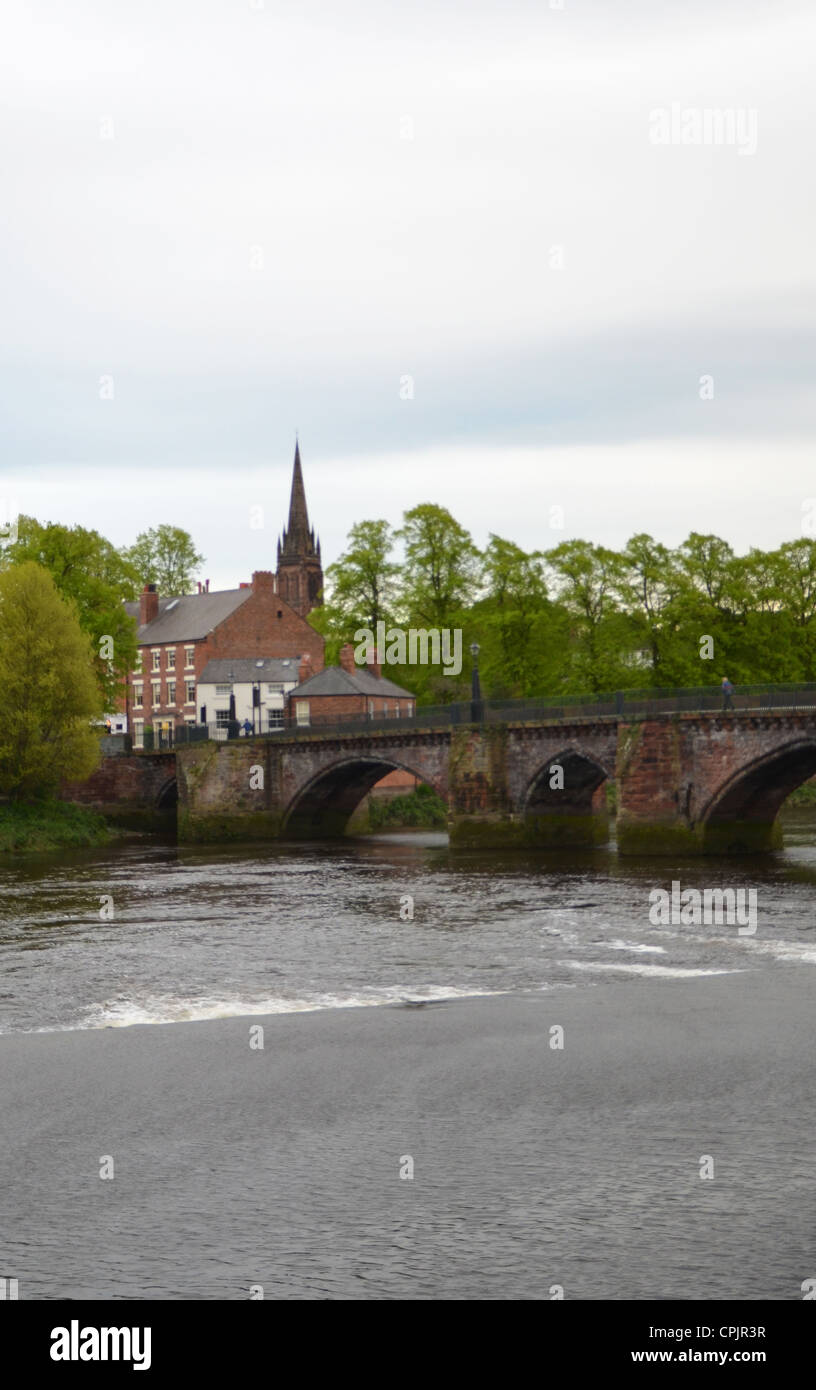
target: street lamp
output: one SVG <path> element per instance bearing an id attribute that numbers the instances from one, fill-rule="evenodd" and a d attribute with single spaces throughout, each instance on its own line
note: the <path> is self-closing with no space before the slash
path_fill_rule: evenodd
<path id="1" fill-rule="evenodd" d="M 469 646 L 472 659 L 471 717 L 471 723 L 481 723 L 483 719 L 483 704 L 481 694 L 478 664 L 478 658 L 480 647 L 478 643 L 474 642 Z"/>

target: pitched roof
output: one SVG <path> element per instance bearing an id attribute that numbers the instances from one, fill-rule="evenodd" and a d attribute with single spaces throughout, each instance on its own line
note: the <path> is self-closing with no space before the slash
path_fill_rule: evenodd
<path id="1" fill-rule="evenodd" d="M 251 588 L 178 596 L 159 597 L 159 612 L 156 618 L 138 628 L 138 640 L 141 645 L 199 640 L 205 637 L 248 599 L 252 593 Z M 138 621 L 140 608 L 138 601 L 125 603 L 125 610 Z"/>
<path id="2" fill-rule="evenodd" d="M 297 683 L 300 657 L 295 655 L 291 658 L 223 658 L 211 659 L 206 665 L 199 678 L 198 685 L 227 683 L 246 684 L 258 681 L 278 683 Z"/>
<path id="3" fill-rule="evenodd" d="M 338 666 L 325 668 L 299 685 L 289 695 L 294 698 L 307 695 L 311 697 L 348 695 L 352 694 L 370 696 L 398 696 L 414 698 L 413 693 L 402 688 L 387 679 L 374 677 L 366 668 L 361 668 L 353 674 Z"/>

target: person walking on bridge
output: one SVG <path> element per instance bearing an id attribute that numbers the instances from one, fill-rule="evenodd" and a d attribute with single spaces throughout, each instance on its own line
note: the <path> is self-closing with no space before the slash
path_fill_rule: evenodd
<path id="1" fill-rule="evenodd" d="M 733 697 L 734 687 L 728 678 L 724 676 L 721 683 L 722 695 L 723 699 L 722 706 L 722 711 L 730 710 L 734 710 Z"/>

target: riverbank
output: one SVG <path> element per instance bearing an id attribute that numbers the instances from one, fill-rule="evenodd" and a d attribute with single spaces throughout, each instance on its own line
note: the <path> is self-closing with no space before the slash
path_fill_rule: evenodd
<path id="1" fill-rule="evenodd" d="M 806 1218 L 811 1192 L 812 1059 L 815 1039 L 812 966 L 651 982 L 650 980 L 408 1007 L 365 1008 L 151 1026 L 0 1037 L 0 1097 L 5 1181 L 0 1196 L 6 1274 L 20 1279 L 20 1298 L 244 1299 L 259 1284 L 268 1298 L 437 1299 L 550 1298 L 553 1286 L 578 1299 L 802 1299 L 801 1282 L 816 1273 L 816 1247 Z M 108 1157 L 113 1160 L 113 1179 L 99 1177 Z"/>
<path id="2" fill-rule="evenodd" d="M 420 784 L 415 790 L 404 794 L 385 796 L 370 795 L 363 799 L 348 822 L 346 833 L 351 834 L 375 833 L 383 830 L 416 829 L 446 830 L 448 815 L 447 803 L 426 784 Z"/>
<path id="3" fill-rule="evenodd" d="M 115 834 L 101 815 L 87 808 L 61 801 L 50 800 L 30 803 L 14 802 L 0 803 L 0 855 L 14 855 L 64 849 L 103 846 L 111 842 Z"/>

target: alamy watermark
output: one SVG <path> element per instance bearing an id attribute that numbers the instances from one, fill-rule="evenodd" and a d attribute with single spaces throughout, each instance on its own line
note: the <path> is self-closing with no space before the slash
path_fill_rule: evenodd
<path id="1" fill-rule="evenodd" d="M 702 891 L 693 888 L 681 889 L 681 882 L 674 880 L 670 892 L 664 889 L 653 889 L 650 893 L 649 919 L 652 926 L 708 926 L 737 925 L 739 936 L 754 936 L 757 928 L 757 890 L 753 888 L 706 889 Z"/>
<path id="2" fill-rule="evenodd" d="M 377 661 L 391 665 L 442 665 L 444 676 L 456 676 L 462 671 L 462 629 L 414 629 L 386 628 L 385 622 L 381 621 L 376 624 L 376 638 L 372 629 L 358 629 L 354 634 L 354 659 L 357 664 L 373 664 Z"/>
<path id="3" fill-rule="evenodd" d="M 649 113 L 649 141 L 654 145 L 735 146 L 740 156 L 756 154 L 758 131 L 758 111 L 754 108 L 729 108 L 683 107 L 680 102 L 672 102 L 670 107 L 653 108 Z"/>

